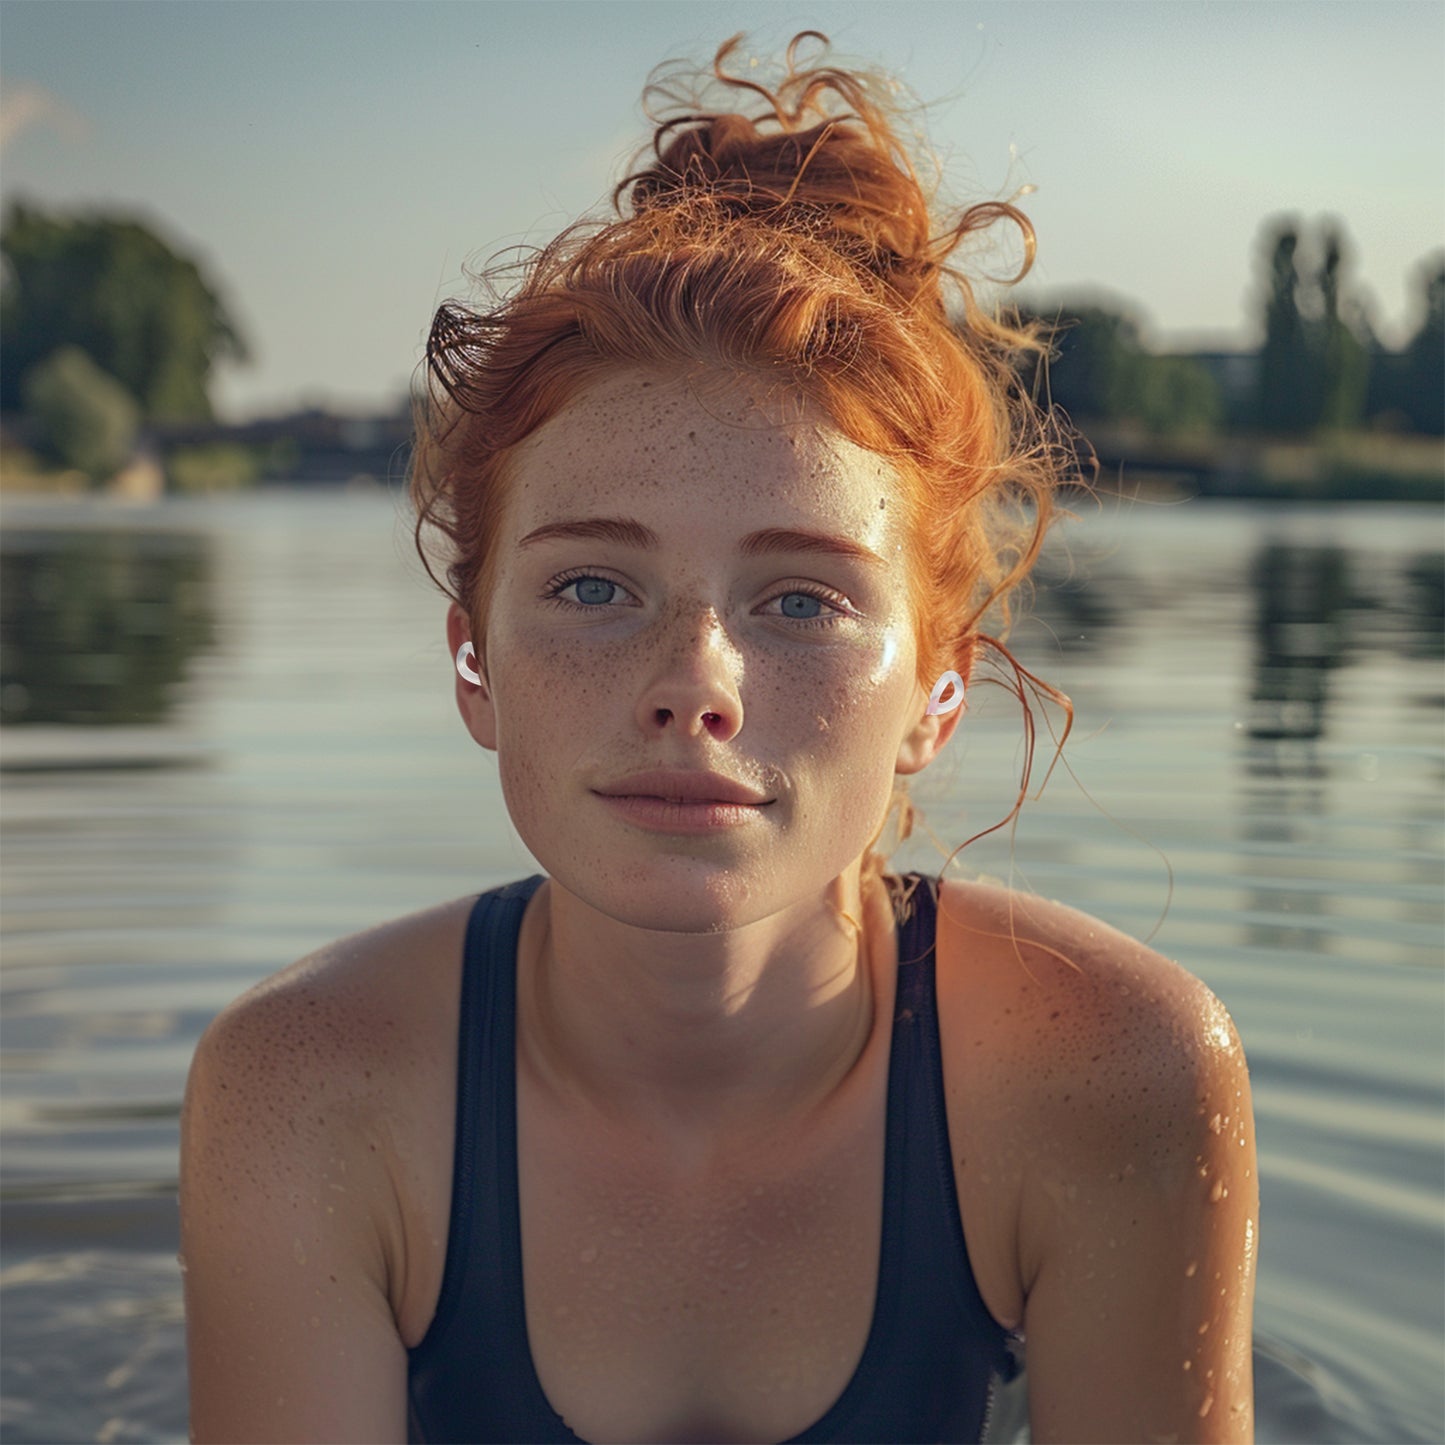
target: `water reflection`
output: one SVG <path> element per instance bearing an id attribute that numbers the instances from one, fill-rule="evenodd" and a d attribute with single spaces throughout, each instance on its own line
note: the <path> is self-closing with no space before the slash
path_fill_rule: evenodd
<path id="1" fill-rule="evenodd" d="M 1040 558 L 1034 571 L 1034 590 L 1027 609 L 1030 618 L 1044 624 L 1067 652 L 1087 652 L 1098 650 L 1118 627 L 1134 588 L 1108 557 L 1089 557 L 1085 563 L 1073 554 L 1047 550 Z"/>
<path id="2" fill-rule="evenodd" d="M 99 530 L 7 530 L 0 544 L 0 720 L 7 724 L 138 725 L 164 721 L 172 707 L 172 690 L 197 652 L 210 644 L 216 627 L 211 600 L 212 550 L 207 538 L 188 533 Z"/>
<path id="3" fill-rule="evenodd" d="M 1344 662 L 1347 639 L 1346 615 L 1350 600 L 1350 571 L 1343 549 L 1269 543 L 1254 556 L 1250 576 L 1256 599 L 1255 654 L 1248 733 L 1254 739 L 1284 742 L 1314 742 L 1325 732 L 1330 673 Z M 1301 770 L 1312 777 L 1317 771 L 1311 750 L 1302 756 L 1278 755 L 1279 771 Z"/>
<path id="4" fill-rule="evenodd" d="M 1402 633 L 1402 652 L 1406 657 L 1431 658 L 1445 657 L 1445 557 L 1438 553 L 1417 556 L 1405 563 L 1402 570 L 1405 587 L 1403 607 L 1408 624 Z M 1438 706 L 1445 706 L 1445 689 L 1430 700 Z"/>
<path id="5" fill-rule="evenodd" d="M 1252 780 L 1240 798 L 1241 835 L 1258 855 L 1272 857 L 1272 868 L 1245 895 L 1246 940 L 1257 947 L 1318 953 L 1335 951 L 1338 934 L 1329 921 L 1352 903 L 1347 894 L 1321 886 L 1318 858 L 1328 850 L 1353 785 L 1378 783 L 1381 763 L 1375 748 L 1389 748 L 1393 738 L 1371 739 L 1360 726 L 1361 702 L 1352 698 L 1352 717 L 1341 723 L 1339 705 L 1331 706 L 1336 680 L 1347 668 L 1367 669 L 1389 655 L 1406 660 L 1438 657 L 1445 649 L 1441 604 L 1445 589 L 1445 555 L 1438 553 L 1384 556 L 1340 546 L 1274 542 L 1259 548 L 1249 569 L 1254 595 L 1252 682 L 1241 769 Z M 1426 826 L 1412 828 L 1406 817 L 1397 818 L 1407 834 L 1394 861 L 1400 873 L 1410 872 L 1409 860 L 1433 857 L 1429 834 L 1438 823 L 1438 807 Z M 1430 910 L 1399 900 L 1396 921 L 1426 920 Z M 1405 699 L 1407 707 L 1445 704 L 1445 694 Z M 1334 727 L 1333 748 L 1321 753 Z"/>

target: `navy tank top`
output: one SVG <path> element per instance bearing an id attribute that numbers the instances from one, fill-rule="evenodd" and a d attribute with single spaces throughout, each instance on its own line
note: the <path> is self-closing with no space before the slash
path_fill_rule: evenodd
<path id="1" fill-rule="evenodd" d="M 791 1442 L 977 1442 L 982 1436 L 997 1385 L 1018 1374 L 1018 1336 L 1005 1331 L 988 1312 L 976 1287 L 963 1235 L 947 1128 L 934 986 L 935 884 L 923 874 L 909 874 L 917 882 L 898 928 L 899 974 L 888 1078 L 881 1254 L 871 1331 L 852 1379 L 825 1414 Z M 437 1309 L 426 1335 L 407 1355 L 410 1442 L 523 1442 L 574 1445 L 580 1440 L 547 1401 L 532 1361 L 525 1317 L 517 1179 L 515 984 L 517 946 L 525 905 L 544 880 L 541 874 L 480 894 L 468 919 L 461 993 L 455 1157 L 447 1254 Z"/>

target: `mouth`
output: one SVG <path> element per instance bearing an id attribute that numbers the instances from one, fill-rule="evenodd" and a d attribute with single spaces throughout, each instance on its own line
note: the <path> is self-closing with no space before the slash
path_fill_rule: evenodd
<path id="1" fill-rule="evenodd" d="M 775 800 L 761 790 L 721 771 L 681 768 L 654 768 L 619 777 L 594 788 L 594 792 L 606 797 L 626 797 L 682 806 L 693 804 L 754 807 L 765 805 Z"/>
<path id="2" fill-rule="evenodd" d="M 682 797 L 651 794 L 618 794 L 602 796 L 612 796 L 644 799 L 677 805 L 744 807 L 769 807 L 774 800 L 758 803 L 743 803 L 724 798 Z"/>
<path id="3" fill-rule="evenodd" d="M 700 833 L 726 830 L 758 822 L 763 812 L 774 800 L 751 802 L 709 798 L 680 798 L 665 795 L 636 793 L 608 794 L 598 792 L 594 794 L 626 823 L 648 831 L 666 833 Z"/>

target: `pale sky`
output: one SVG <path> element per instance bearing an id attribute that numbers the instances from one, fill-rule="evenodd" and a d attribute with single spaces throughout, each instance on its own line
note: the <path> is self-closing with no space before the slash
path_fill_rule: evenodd
<path id="1" fill-rule="evenodd" d="M 1026 297 L 1066 298 L 1100 290 L 1135 302 L 1161 345 L 1252 343 L 1261 223 L 1279 213 L 1339 217 L 1353 245 L 1355 281 L 1392 344 L 1413 324 L 1420 261 L 1445 242 L 1445 7 L 1436 0 L 993 0 L 866 0 L 650 0 L 5 0 L 0 9 L 0 193 L 63 208 L 102 207 L 140 215 L 209 267 L 253 345 L 253 364 L 225 369 L 215 390 L 222 414 L 237 419 L 315 402 L 351 411 L 394 404 L 404 392 L 438 302 L 467 292 L 463 270 L 520 241 L 540 242 L 604 198 L 646 130 L 638 102 L 649 69 L 672 56 L 703 60 L 734 30 L 749 32 L 748 54 L 777 56 L 796 29 L 827 31 L 838 55 L 883 65 L 934 106 L 927 124 L 957 201 L 1007 196 L 1025 184 L 1041 250 Z"/>

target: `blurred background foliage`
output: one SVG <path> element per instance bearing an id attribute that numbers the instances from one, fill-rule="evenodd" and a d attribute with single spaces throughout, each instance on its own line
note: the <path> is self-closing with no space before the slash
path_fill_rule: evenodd
<path id="1" fill-rule="evenodd" d="M 175 251 L 149 227 L 132 218 L 102 214 L 75 216 L 52 215 L 18 202 L 8 208 L 0 234 L 6 274 L 0 296 L 0 325 L 6 341 L 0 357 L 0 410 L 12 410 L 21 401 L 23 377 L 60 347 L 77 347 L 130 394 L 147 422 L 210 420 L 213 415 L 209 386 L 215 364 L 225 359 L 244 360 L 248 350 L 216 289 L 195 261 Z"/>
<path id="2" fill-rule="evenodd" d="M 1355 430 L 1440 437 L 1445 431 L 1445 252 L 1423 258 L 1416 271 L 1416 328 L 1402 351 L 1387 350 L 1349 286 L 1350 249 L 1340 222 L 1328 217 L 1311 228 L 1293 216 L 1266 221 L 1261 233 L 1257 327 L 1262 339 L 1257 352 L 1164 355 L 1148 348 L 1144 315 L 1130 304 L 1068 303 L 1030 313 L 1057 327 L 1054 357 L 1047 369 L 1048 397 L 1078 422 L 1132 425 L 1155 437 L 1195 437 L 1226 432 L 1295 439 Z"/>
<path id="3" fill-rule="evenodd" d="M 1419 444 L 1445 434 L 1445 251 L 1429 254 L 1416 266 L 1414 330 L 1401 350 L 1384 347 L 1352 285 L 1352 250 L 1341 221 L 1281 216 L 1266 221 L 1259 234 L 1254 305 L 1259 343 L 1255 351 L 1163 353 L 1150 344 L 1148 315 L 1129 299 L 1085 297 L 1023 307 L 1054 336 L 1050 360 L 1025 362 L 1025 384 L 1062 411 L 1094 443 L 1107 466 L 1130 464 L 1137 475 L 1166 475 L 1184 450 L 1195 485 L 1239 495 L 1439 496 L 1440 449 Z M 117 214 L 56 215 L 17 200 L 0 225 L 3 282 L 0 286 L 0 411 L 5 447 L 0 476 L 12 487 L 68 477 L 78 490 L 140 477 L 140 491 L 211 491 L 250 486 L 263 479 L 310 481 L 398 475 L 407 444 L 406 402 L 381 419 L 337 418 L 318 411 L 234 428 L 215 422 L 210 390 L 217 366 L 247 360 L 247 346 L 214 278 L 140 219 Z"/>

